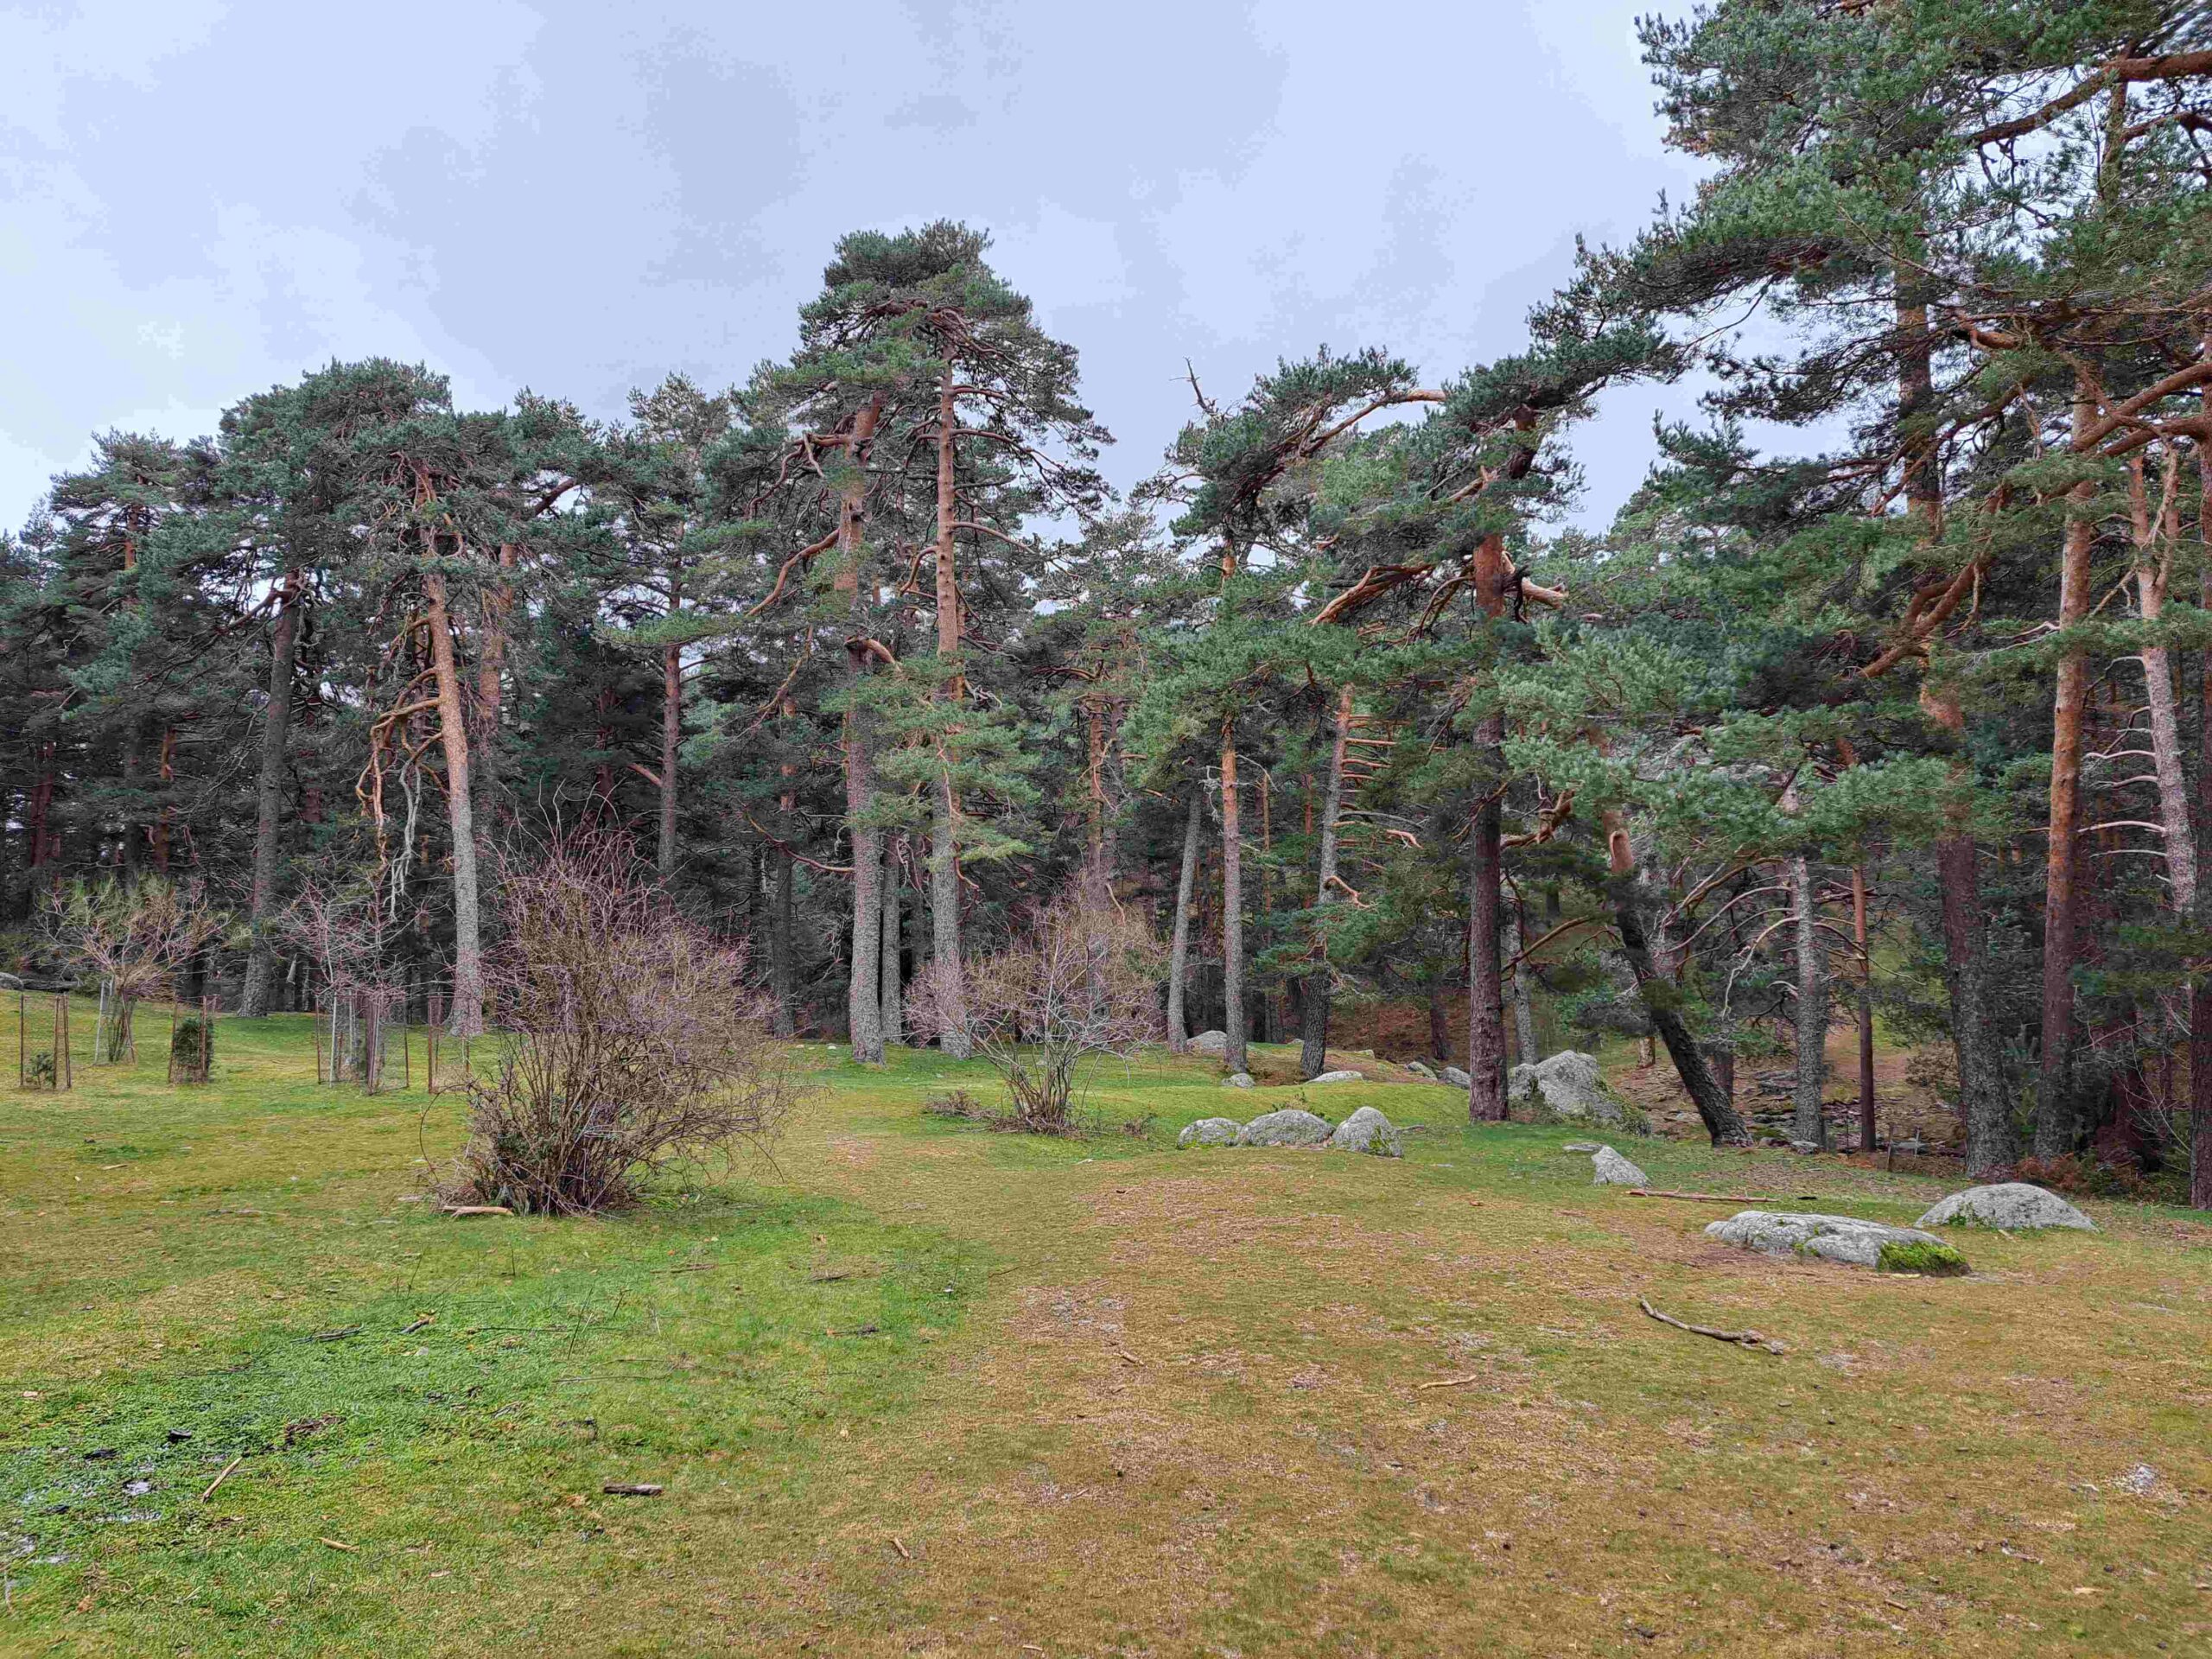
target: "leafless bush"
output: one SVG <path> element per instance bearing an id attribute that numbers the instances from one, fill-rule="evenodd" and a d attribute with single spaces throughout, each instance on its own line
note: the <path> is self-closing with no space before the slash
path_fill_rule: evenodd
<path id="1" fill-rule="evenodd" d="M 652 1173 L 772 1134 L 795 1098 L 766 1027 L 766 1001 L 748 984 L 742 947 L 718 939 L 679 914 L 639 861 L 626 836 L 583 830 L 498 861 L 501 939 L 486 957 L 486 988 L 500 1031 L 489 1077 L 470 1082 L 470 1136 L 461 1159 L 455 1196 L 535 1213 L 584 1214 L 631 1204 Z"/>
<path id="2" fill-rule="evenodd" d="M 315 966 L 327 988 L 340 994 L 392 989 L 394 979 L 387 964 L 387 944 L 397 929 L 382 907 L 372 876 L 337 874 L 310 875 L 277 920 L 280 933 Z"/>
<path id="3" fill-rule="evenodd" d="M 1022 1127 L 1037 1132 L 1064 1133 L 1071 1127 L 1083 1062 L 1094 1057 L 1128 1054 L 1163 1035 L 1159 995 L 1162 955 L 1146 931 L 1102 896 L 1071 889 L 1035 912 L 1001 951 L 967 964 L 963 1005 L 932 966 L 920 976 L 908 1001 L 908 1016 L 919 1031 L 939 1036 L 960 1020 L 973 1039 L 974 1051 L 1003 1078 Z"/>
<path id="4" fill-rule="evenodd" d="M 57 899 L 52 912 L 53 931 L 67 958 L 80 970 L 108 982 L 111 995 L 135 1002 L 167 995 L 177 970 L 224 930 L 225 917 L 208 904 L 200 886 L 146 875 L 129 886 L 115 879 L 73 883 Z"/>
<path id="5" fill-rule="evenodd" d="M 100 981 L 103 993 L 99 1025 L 95 1033 L 95 1058 L 114 1059 L 135 1050 L 131 1028 L 137 1003 L 169 995 L 178 970 L 224 931 L 226 917 L 208 904 L 200 885 L 146 875 L 128 885 L 111 876 L 96 882 L 76 881 L 54 899 L 49 917 L 50 931 L 66 958 L 79 972 Z"/>

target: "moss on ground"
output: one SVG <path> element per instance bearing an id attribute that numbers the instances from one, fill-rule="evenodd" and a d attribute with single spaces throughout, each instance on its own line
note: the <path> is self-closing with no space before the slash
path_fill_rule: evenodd
<path id="1" fill-rule="evenodd" d="M 1315 1090 L 1333 1118 L 1372 1103 L 1408 1130 L 1403 1161 L 1251 1147 L 1179 1159 L 1176 1132 L 1225 1106 L 1213 1064 L 1158 1058 L 1097 1076 L 1092 1136 L 1044 1141 L 921 1113 L 948 1086 L 995 1098 L 982 1069 L 909 1052 L 865 1074 L 818 1044 L 795 1052 L 820 1088 L 767 1164 L 710 1170 L 631 1215 L 594 1222 L 447 1219 L 417 1199 L 460 1131 L 456 1100 L 318 1090 L 303 1021 L 223 1022 L 213 1084 L 171 1090 L 155 1056 L 128 1073 L 84 1067 L 72 1095 L 0 1094 L 0 1550 L 10 1550 L 0 1651 L 79 1654 L 971 1653 L 2020 1654 L 2183 1651 L 2212 1624 L 2212 1550 L 2194 1516 L 2212 1481 L 2212 1228 L 2183 1212 L 2098 1204 L 2101 1236 L 1977 1237 L 1974 1275 L 1950 1286 L 1713 1248 L 1698 1230 L 1729 1210 L 1592 1189 L 1572 1128 L 1467 1124 L 1455 1090 L 1384 1082 Z M 1931 1181 L 1817 1160 L 1660 1142 L 1637 1148 L 1656 1183 L 1909 1223 L 1937 1193 Z M 1788 1354 L 1750 1353 L 1645 1319 L 1637 1297 L 1683 1319 L 1776 1337 Z M 1238 1116 L 1311 1101 L 1287 1085 L 1238 1095 Z M 619 1481 L 662 1484 L 659 1499 L 602 1495 Z"/>
<path id="2" fill-rule="evenodd" d="M 1885 1272 L 1929 1276 L 1956 1276 L 1970 1272 L 1969 1263 L 1959 1251 L 1946 1244 L 1905 1242 L 1884 1243 L 1878 1254 L 1878 1268 Z"/>

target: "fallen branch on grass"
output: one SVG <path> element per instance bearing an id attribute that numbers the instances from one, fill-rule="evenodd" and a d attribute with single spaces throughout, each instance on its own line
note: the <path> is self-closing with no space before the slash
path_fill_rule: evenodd
<path id="1" fill-rule="evenodd" d="M 659 1484 L 610 1482 L 603 1484 L 602 1491 L 604 1495 L 645 1497 L 655 1497 L 662 1495 L 664 1488 Z"/>
<path id="2" fill-rule="evenodd" d="M 211 1499 L 215 1491 L 241 1464 L 245 1454 L 241 1453 L 232 1459 L 202 1493 L 201 1501 L 206 1502 Z"/>
<path id="3" fill-rule="evenodd" d="M 1755 1195 L 1694 1192 L 1632 1187 L 1627 1190 L 1627 1196 L 1632 1197 L 1708 1202 L 1770 1204 L 1781 1201 L 1781 1195 Z M 1789 1202 L 1819 1202 L 1818 1195 L 1802 1194 L 1790 1197 Z"/>
<path id="4" fill-rule="evenodd" d="M 1730 1332 L 1689 1323 L 1655 1309 L 1645 1298 L 1638 1297 L 1639 1305 L 1644 1313 L 1656 1320 L 1675 1329 L 1746 1348 L 1759 1349 L 1778 1355 L 1787 1353 L 1786 1345 L 1765 1338 L 1757 1331 Z"/>
<path id="5" fill-rule="evenodd" d="M 513 1217 L 514 1211 L 507 1206 L 486 1205 L 448 1205 L 444 1207 L 444 1213 L 450 1217 L 460 1217 L 490 1216 Z"/>
<path id="6" fill-rule="evenodd" d="M 1425 1382 L 1416 1385 L 1419 1390 L 1440 1389 L 1469 1385 L 1483 1380 L 1481 1374 L 1471 1374 L 1466 1376 Z"/>
<path id="7" fill-rule="evenodd" d="M 364 1327 L 358 1325 L 339 1328 L 312 1334 L 305 1339 L 315 1343 L 327 1343 L 347 1339 L 360 1334 Z"/>

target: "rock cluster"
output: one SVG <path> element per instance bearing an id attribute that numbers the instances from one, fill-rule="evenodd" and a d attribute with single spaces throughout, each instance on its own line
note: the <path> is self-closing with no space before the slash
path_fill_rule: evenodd
<path id="1" fill-rule="evenodd" d="M 1950 1245 L 1930 1233 L 1850 1217 L 1810 1213 L 1777 1212 L 1754 1210 L 1707 1225 L 1706 1234 L 1719 1242 L 1770 1255 L 1807 1256 L 1884 1271 L 1934 1275 L 1959 1274 L 1969 1270 L 1964 1257 Z"/>
<path id="2" fill-rule="evenodd" d="M 1266 1113 L 1244 1124 L 1222 1116 L 1203 1118 L 1185 1127 L 1178 1138 L 1179 1148 L 1230 1146 L 1313 1148 L 1360 1153 L 1385 1157 L 1402 1157 L 1402 1133 L 1376 1109 L 1362 1106 L 1337 1125 L 1313 1113 L 1295 1108 Z"/>

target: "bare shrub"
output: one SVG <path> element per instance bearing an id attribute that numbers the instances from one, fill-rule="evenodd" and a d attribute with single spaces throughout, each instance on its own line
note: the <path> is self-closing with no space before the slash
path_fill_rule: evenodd
<path id="1" fill-rule="evenodd" d="M 169 995 L 178 970 L 225 930 L 226 918 L 208 903 L 200 885 L 149 875 L 127 885 L 111 876 L 95 882 L 75 881 L 52 902 L 49 927 L 65 957 L 77 971 L 98 980 L 104 993 L 99 1026 L 95 1033 L 95 1058 L 115 1059 L 134 1051 L 133 1020 L 137 1003 Z"/>
<path id="2" fill-rule="evenodd" d="M 486 959 L 486 988 L 499 1031 L 488 1078 L 470 1081 L 470 1136 L 461 1157 L 455 1196 L 526 1212 L 569 1214 L 596 1212 L 635 1202 L 652 1173 L 771 1135 L 796 1097 L 766 1028 L 767 1001 L 748 983 L 745 950 L 684 918 L 654 881 L 625 836 L 581 830 L 499 861 L 497 886 L 502 937 Z"/>
<path id="3" fill-rule="evenodd" d="M 339 872 L 310 875 L 278 919 L 279 933 L 313 963 L 328 989 L 342 994 L 389 990 L 397 983 L 387 964 L 388 944 L 398 929 L 380 902 L 372 875 Z"/>
<path id="4" fill-rule="evenodd" d="M 909 1018 L 917 1029 L 933 1037 L 965 1027 L 976 1056 L 990 1065 L 1005 1083 L 1020 1127 L 1034 1132 L 1065 1133 L 1070 1128 L 1084 1062 L 1098 1056 L 1127 1056 L 1165 1034 L 1159 994 L 1163 954 L 1147 931 L 1103 896 L 1071 889 L 1032 913 L 1003 950 L 968 963 L 963 988 L 949 983 L 932 966 L 919 976 L 908 1001 Z"/>

